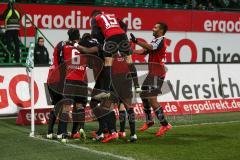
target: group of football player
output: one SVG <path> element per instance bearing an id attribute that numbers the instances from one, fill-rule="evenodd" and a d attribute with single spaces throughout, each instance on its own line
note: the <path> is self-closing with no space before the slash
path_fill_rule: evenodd
<path id="1" fill-rule="evenodd" d="M 98 120 L 99 126 L 97 131 L 91 132 L 94 139 L 105 143 L 118 138 L 126 139 L 126 134 L 125 130 L 127 117 L 129 122 L 130 134 L 129 142 L 133 142 L 137 140 L 136 129 L 135 125 L 136 121 L 134 109 L 134 105 L 132 104 L 133 92 L 139 93 L 144 107 L 144 111 L 146 115 L 146 121 L 139 130 L 144 131 L 153 125 L 152 108 L 160 123 L 160 127 L 155 136 L 162 136 L 173 127 L 168 122 L 164 114 L 163 109 L 157 100 L 158 95 L 161 93 L 161 89 L 166 73 L 164 65 L 164 61 L 166 53 L 166 42 L 164 36 L 168 29 L 168 27 L 165 23 L 159 22 L 154 25 L 153 30 L 154 39 L 149 43 L 139 41 L 133 34 L 129 34 L 131 38 L 129 42 L 126 32 L 127 32 L 127 27 L 125 23 L 117 18 L 114 14 L 105 13 L 100 10 L 94 10 L 91 15 L 92 19 L 91 24 L 92 29 L 91 34 L 85 33 L 80 39 L 80 33 L 78 29 L 72 28 L 68 30 L 69 40 L 59 42 L 54 49 L 53 58 L 53 63 L 49 69 L 48 80 L 48 88 L 51 99 L 54 106 L 50 113 L 48 128 L 47 138 L 52 139 L 54 131 L 54 125 L 57 118 L 58 124 L 57 137 L 64 142 L 69 138 L 87 138 L 84 130 L 85 122 L 85 110 L 89 97 L 91 97 L 89 105 L 94 115 L 94 120 Z M 148 73 L 140 88 L 138 80 L 137 71 L 132 59 L 132 54 L 144 54 L 149 56 L 148 65 Z M 88 88 L 89 79 L 88 81 L 87 67 L 93 70 L 95 85 L 93 89 Z M 119 107 L 119 114 L 120 130 L 117 132 L 116 121 L 116 116 L 113 105 L 117 103 Z M 130 46 L 130 42 L 139 45 L 143 49 L 136 50 L 132 50 Z M 72 129 L 71 134 L 68 134 L 67 128 L 68 122 L 72 122 Z"/>

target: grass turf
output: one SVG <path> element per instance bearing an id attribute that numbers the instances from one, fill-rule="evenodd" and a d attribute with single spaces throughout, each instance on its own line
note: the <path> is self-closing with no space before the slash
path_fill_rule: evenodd
<path id="1" fill-rule="evenodd" d="M 211 114 L 173 117 L 169 117 L 175 127 L 166 135 L 162 137 L 155 137 L 154 134 L 157 130 L 157 126 L 148 130 L 147 132 L 141 133 L 138 132 L 138 141 L 134 144 L 126 142 L 123 140 L 118 140 L 107 144 L 103 144 L 98 142 L 94 142 L 89 139 L 85 142 L 78 140 L 70 140 L 71 144 L 88 147 L 89 148 L 100 151 L 106 151 L 115 154 L 141 160 L 149 159 L 174 160 L 208 160 L 212 159 L 225 160 L 236 160 L 240 159 L 240 154 L 239 150 L 240 146 L 240 122 L 200 125 L 196 124 L 205 123 L 219 122 L 240 121 L 240 112 L 230 113 Z M 46 160 L 63 159 L 111 159 L 116 159 L 107 156 L 103 156 L 77 149 L 68 147 L 62 144 L 52 143 L 36 140 L 28 137 L 29 131 L 30 131 L 29 127 L 19 126 L 15 126 L 15 119 L 9 119 L 5 120 L 0 120 L 0 142 L 1 146 L 0 153 L 1 160 L 10 159 L 18 160 L 23 159 L 42 159 Z M 40 126 L 36 126 L 36 129 L 39 134 L 45 134 L 46 126 L 42 125 Z M 94 123 L 85 124 L 90 131 L 96 128 L 96 124 Z M 183 124 L 191 124 L 187 126 L 180 126 Z M 141 122 L 136 124 L 139 126 Z"/>

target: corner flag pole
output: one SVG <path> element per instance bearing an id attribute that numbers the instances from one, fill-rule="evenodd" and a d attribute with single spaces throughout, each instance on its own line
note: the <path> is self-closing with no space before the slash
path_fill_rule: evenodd
<path id="1" fill-rule="evenodd" d="M 30 73 L 31 79 L 29 87 L 30 92 L 31 106 L 31 128 L 30 137 L 34 137 L 35 135 L 35 118 L 34 97 L 34 43 L 31 42 L 30 45 L 28 53 L 28 56 L 26 62 L 26 68 L 28 73 Z"/>
<path id="2" fill-rule="evenodd" d="M 35 110 L 34 105 L 34 71 L 32 68 L 31 75 L 31 93 L 30 91 L 31 95 L 31 132 L 30 136 L 34 137 L 35 133 L 35 118 L 34 114 L 35 116 L 35 112 L 34 108 Z"/>

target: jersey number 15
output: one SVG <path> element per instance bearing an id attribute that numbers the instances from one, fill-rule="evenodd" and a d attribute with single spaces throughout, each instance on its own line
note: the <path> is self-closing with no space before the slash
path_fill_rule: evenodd
<path id="1" fill-rule="evenodd" d="M 109 28 L 113 26 L 113 25 L 117 25 L 118 23 L 115 17 L 113 16 L 115 15 L 107 14 L 105 15 L 101 15 L 101 17 L 104 21 L 106 28 Z"/>

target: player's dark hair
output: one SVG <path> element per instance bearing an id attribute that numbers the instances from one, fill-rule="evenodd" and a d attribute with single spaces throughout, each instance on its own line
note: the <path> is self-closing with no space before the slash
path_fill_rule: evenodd
<path id="1" fill-rule="evenodd" d="M 163 35 L 166 35 L 164 34 L 168 31 L 168 27 L 167 24 L 166 24 L 162 22 L 158 22 L 157 24 L 159 24 L 160 29 L 163 29 Z"/>
<path id="2" fill-rule="evenodd" d="M 75 40 L 79 40 L 80 39 L 80 35 L 79 30 L 75 28 L 72 28 L 68 30 L 68 32 L 69 40 L 74 41 Z"/>
<path id="3" fill-rule="evenodd" d="M 38 42 L 42 39 L 44 40 L 44 38 L 42 37 L 38 37 L 37 43 Z"/>
<path id="4" fill-rule="evenodd" d="M 82 39 L 85 40 L 91 40 L 92 38 L 90 33 L 85 33 L 82 35 Z"/>
<path id="5" fill-rule="evenodd" d="M 97 15 L 102 13 L 102 11 L 100 10 L 96 10 L 98 9 L 94 10 L 93 11 L 91 14 L 92 18 L 93 17 Z"/>

